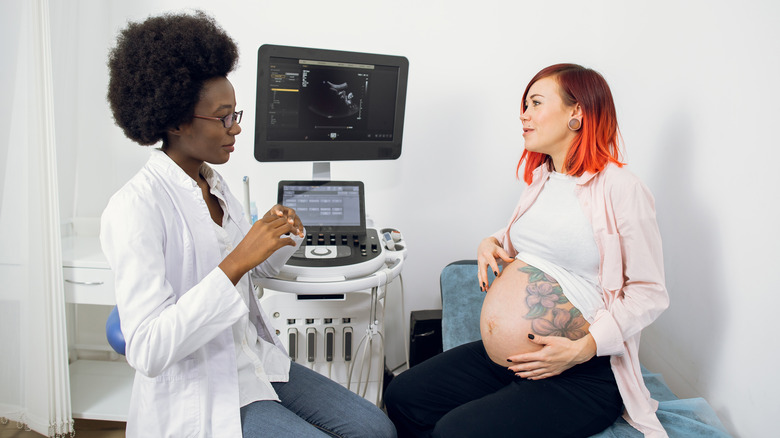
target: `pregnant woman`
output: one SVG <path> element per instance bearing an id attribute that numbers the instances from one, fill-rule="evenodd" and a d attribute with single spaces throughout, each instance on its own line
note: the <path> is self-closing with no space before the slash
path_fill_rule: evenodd
<path id="1" fill-rule="evenodd" d="M 517 168 L 528 185 L 506 227 L 481 242 L 478 249 L 478 281 L 486 294 L 480 320 L 481 340 L 453 348 L 401 374 L 391 382 L 384 397 L 388 413 L 401 437 L 469 437 L 473 436 L 586 437 L 608 428 L 620 415 L 647 436 L 667 436 L 655 414 L 658 403 L 651 399 L 642 379 L 638 357 L 640 333 L 670 304 L 664 282 L 661 240 L 656 221 L 653 197 L 644 185 L 619 162 L 619 137 L 614 103 L 607 83 L 598 72 L 573 64 L 558 64 L 543 69 L 530 81 L 524 93 L 521 115 L 525 148 Z M 488 287 L 488 268 L 496 273 L 497 279 Z"/>

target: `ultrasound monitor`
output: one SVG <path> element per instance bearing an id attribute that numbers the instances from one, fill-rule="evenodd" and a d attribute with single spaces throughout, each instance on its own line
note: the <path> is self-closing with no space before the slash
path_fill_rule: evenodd
<path id="1" fill-rule="evenodd" d="M 401 151 L 408 71 L 408 59 L 398 56 L 272 45 L 262 45 L 258 52 L 255 148 L 255 158 L 262 162 L 293 161 L 388 160 L 399 158 Z"/>

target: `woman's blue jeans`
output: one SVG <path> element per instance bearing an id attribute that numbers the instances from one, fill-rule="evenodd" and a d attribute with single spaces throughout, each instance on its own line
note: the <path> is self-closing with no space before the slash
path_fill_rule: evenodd
<path id="1" fill-rule="evenodd" d="M 288 437 L 292 438 L 315 437 L 396 437 L 396 432 L 392 423 L 382 411 L 369 401 L 348 390 L 336 382 L 299 364 L 292 362 L 290 370 L 289 382 L 273 382 L 272 384 L 282 403 L 274 401 L 257 401 L 241 408 L 241 416 L 243 437 Z"/>

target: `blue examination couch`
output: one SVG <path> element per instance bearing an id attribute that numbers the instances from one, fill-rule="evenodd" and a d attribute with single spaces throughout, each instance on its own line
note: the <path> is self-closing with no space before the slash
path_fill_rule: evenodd
<path id="1" fill-rule="evenodd" d="M 442 347 L 446 350 L 462 344 L 480 339 L 479 320 L 484 293 L 480 291 L 477 279 L 476 260 L 465 260 L 449 264 L 442 271 L 440 279 L 442 306 Z M 660 375 L 652 373 L 643 368 L 644 380 L 654 399 L 660 402 L 657 415 L 670 437 L 699 437 L 716 438 L 729 436 L 713 409 L 703 398 L 680 399 L 673 394 Z M 641 438 L 642 434 L 620 418 L 611 427 L 593 437 L 601 438 Z"/>

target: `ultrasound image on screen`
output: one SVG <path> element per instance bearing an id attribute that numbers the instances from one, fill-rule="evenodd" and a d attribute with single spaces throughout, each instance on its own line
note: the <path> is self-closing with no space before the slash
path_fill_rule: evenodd
<path id="1" fill-rule="evenodd" d="M 396 83 L 398 74 L 397 69 L 385 66 L 298 60 L 273 57 L 269 69 L 269 94 L 266 139 L 272 141 L 393 141 Z"/>
<path id="2" fill-rule="evenodd" d="M 357 114 L 357 119 L 360 119 L 359 111 L 362 104 L 362 97 L 356 96 L 348 82 L 336 84 L 327 80 L 324 80 L 316 84 L 308 86 L 309 93 L 304 93 L 303 98 L 309 100 L 308 109 L 318 116 L 330 119 L 343 119 Z"/>
<path id="3" fill-rule="evenodd" d="M 369 73 L 358 69 L 340 70 L 329 68 L 315 68 L 309 67 L 303 69 L 300 95 L 301 105 L 309 110 L 300 113 L 300 121 L 302 126 L 310 126 L 321 129 L 333 127 L 337 128 L 364 129 L 365 125 L 364 110 L 367 106 L 366 98 L 369 79 Z"/>

